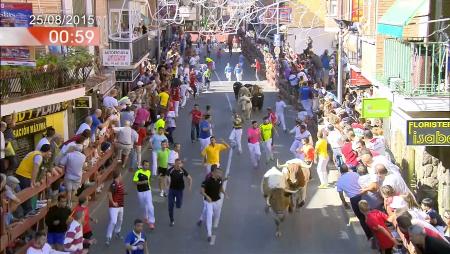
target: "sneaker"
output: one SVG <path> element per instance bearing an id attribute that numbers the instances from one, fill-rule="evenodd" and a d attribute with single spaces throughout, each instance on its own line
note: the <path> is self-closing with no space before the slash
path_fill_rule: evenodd
<path id="1" fill-rule="evenodd" d="M 212 241 L 212 237 L 210 236 L 208 236 L 207 241 L 210 243 Z"/>
<path id="2" fill-rule="evenodd" d="M 167 197 L 167 194 L 164 190 L 163 192 L 163 196 L 166 197 Z"/>
<path id="3" fill-rule="evenodd" d="M 160 197 L 164 197 L 164 191 L 161 191 L 160 193 Z"/>
<path id="4" fill-rule="evenodd" d="M 149 225 L 148 225 L 150 230 L 154 230 L 155 228 L 155 227 L 154 223 L 149 223 Z"/>
<path id="5" fill-rule="evenodd" d="M 117 239 L 123 240 L 124 238 L 120 233 L 116 233 L 115 236 Z"/>
<path id="6" fill-rule="evenodd" d="M 200 220 L 196 223 L 197 225 L 198 226 L 200 227 L 202 224 L 202 220 Z"/>
<path id="7" fill-rule="evenodd" d="M 105 243 L 106 246 L 110 246 L 111 242 L 111 239 L 109 238 L 108 237 Z"/>
<path id="8" fill-rule="evenodd" d="M 170 224 L 171 227 L 175 226 L 174 225 L 174 221 L 171 221 Z"/>
<path id="9" fill-rule="evenodd" d="M 329 188 L 328 184 L 322 184 L 317 188 L 322 189 L 328 189 Z"/>

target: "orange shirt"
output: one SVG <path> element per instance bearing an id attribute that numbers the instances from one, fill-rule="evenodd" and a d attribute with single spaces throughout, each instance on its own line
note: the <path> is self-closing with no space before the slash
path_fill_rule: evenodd
<path id="1" fill-rule="evenodd" d="M 308 162 L 309 161 L 313 161 L 314 159 L 314 152 L 315 154 L 314 147 L 311 145 L 304 145 L 301 149 L 305 157 L 304 156 L 304 161 Z"/>

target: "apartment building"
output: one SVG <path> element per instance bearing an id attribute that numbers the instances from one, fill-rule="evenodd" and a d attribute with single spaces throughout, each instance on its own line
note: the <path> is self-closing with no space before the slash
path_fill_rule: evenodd
<path id="1" fill-rule="evenodd" d="M 334 13 L 337 8 L 339 14 L 337 18 L 354 22 L 344 32 L 344 51 L 349 56 L 352 77 L 349 86 L 354 81 L 353 76 L 358 76 L 357 82 L 373 86 L 373 97 L 388 99 L 392 104 L 392 112 L 390 117 L 383 118 L 384 135 L 397 163 L 402 167 L 405 178 L 417 192 L 419 198 L 428 197 L 437 199 L 441 211 L 450 207 L 450 147 L 431 139 L 420 144 L 412 142 L 410 137 L 414 134 L 410 127 L 414 125 L 414 121 L 424 122 L 437 120 L 445 124 L 450 118 L 449 55 L 448 28 L 450 13 L 450 0 L 369 0 L 365 1 L 353 0 L 343 0 L 337 1 L 329 0 L 331 8 L 328 10 Z M 330 24 L 329 31 L 335 29 L 334 24 Z"/>

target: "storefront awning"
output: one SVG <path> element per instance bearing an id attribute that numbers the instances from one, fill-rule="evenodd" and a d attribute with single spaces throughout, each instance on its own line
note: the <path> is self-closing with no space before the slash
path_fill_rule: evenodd
<path id="1" fill-rule="evenodd" d="M 380 20 L 377 25 L 377 33 L 391 36 L 397 38 L 402 38 L 404 26 L 406 26 L 422 6 L 423 7 L 427 1 L 425 0 L 396 0 L 395 2 L 383 16 Z"/>
<path id="2" fill-rule="evenodd" d="M 350 88 L 356 88 L 363 89 L 367 88 L 371 86 L 371 82 L 364 77 L 361 73 L 351 69 L 350 72 Z"/>

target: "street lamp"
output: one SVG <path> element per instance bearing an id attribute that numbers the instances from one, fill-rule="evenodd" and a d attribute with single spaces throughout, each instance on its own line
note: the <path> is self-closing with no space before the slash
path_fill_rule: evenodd
<path id="1" fill-rule="evenodd" d="M 343 98 L 343 66 L 342 62 L 343 52 L 343 45 L 342 47 L 343 41 L 343 31 L 346 27 L 347 28 L 353 24 L 351 21 L 334 19 L 334 21 L 338 24 L 339 28 L 338 43 L 338 74 L 337 95 L 338 101 L 341 105 L 342 104 Z"/>

